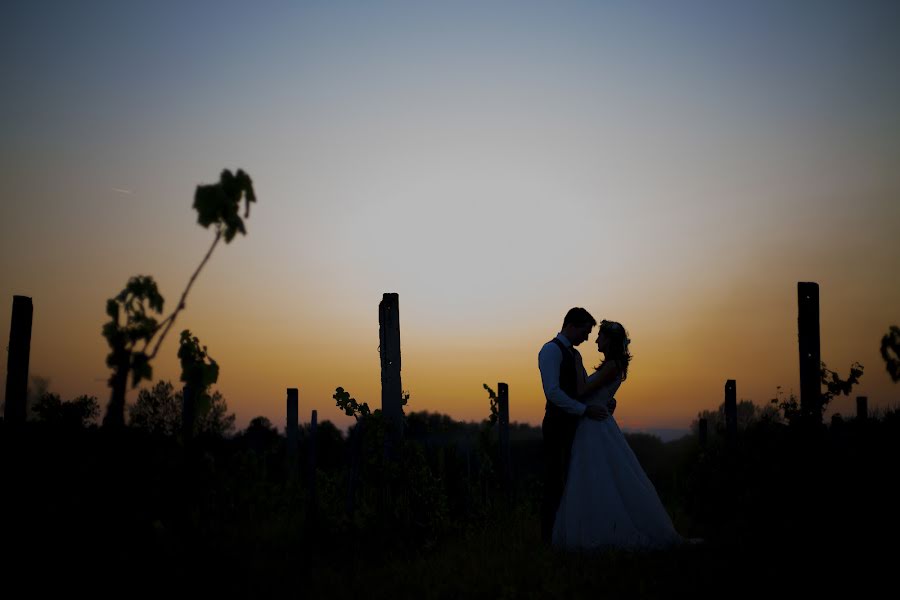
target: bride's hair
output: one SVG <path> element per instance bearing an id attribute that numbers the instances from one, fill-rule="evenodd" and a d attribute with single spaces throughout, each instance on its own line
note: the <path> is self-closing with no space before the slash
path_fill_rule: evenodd
<path id="1" fill-rule="evenodd" d="M 627 376 L 628 365 L 632 357 L 628 350 L 630 340 L 626 331 L 620 323 L 614 321 L 602 320 L 600 324 L 599 332 L 610 341 L 605 354 L 605 360 L 596 368 L 598 369 L 607 361 L 612 360 L 618 366 L 622 373 L 623 381 Z"/>

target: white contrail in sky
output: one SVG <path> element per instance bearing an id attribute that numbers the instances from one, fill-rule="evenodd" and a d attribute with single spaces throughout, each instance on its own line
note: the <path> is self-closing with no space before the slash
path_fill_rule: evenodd
<path id="1" fill-rule="evenodd" d="M 111 190 L 120 194 L 133 195 L 135 191 L 126 189 L 113 187 Z"/>

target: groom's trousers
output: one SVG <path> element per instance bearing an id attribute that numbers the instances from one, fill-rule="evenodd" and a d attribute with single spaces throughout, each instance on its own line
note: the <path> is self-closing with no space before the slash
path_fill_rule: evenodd
<path id="1" fill-rule="evenodd" d="M 579 418 L 566 415 L 546 415 L 542 424 L 544 462 L 545 463 L 544 490 L 541 512 L 541 528 L 542 542 L 548 546 L 552 541 L 552 533 L 557 510 L 564 490 L 571 454 L 571 449 Z"/>

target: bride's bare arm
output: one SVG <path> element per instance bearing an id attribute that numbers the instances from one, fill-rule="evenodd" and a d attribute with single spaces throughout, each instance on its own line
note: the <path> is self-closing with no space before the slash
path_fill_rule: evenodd
<path id="1" fill-rule="evenodd" d="M 596 372 L 596 376 L 590 381 L 578 381 L 578 396 L 582 397 L 589 394 L 612 382 L 619 376 L 620 372 L 619 368 L 612 360 L 603 364 L 600 369 Z"/>

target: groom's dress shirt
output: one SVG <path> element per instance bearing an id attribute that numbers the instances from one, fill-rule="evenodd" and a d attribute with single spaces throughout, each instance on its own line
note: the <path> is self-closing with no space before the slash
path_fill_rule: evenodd
<path id="1" fill-rule="evenodd" d="M 546 398 L 566 412 L 576 416 L 582 416 L 586 409 L 586 405 L 572 398 L 560 388 L 560 367 L 562 360 L 562 352 L 558 345 L 552 341 L 545 344 L 540 351 L 538 358 L 543 388 Z M 565 336 L 560 333 L 556 337 L 569 351 L 573 350 L 571 342 Z M 576 361 L 576 368 L 580 371 L 577 376 L 581 376 L 584 368 L 580 361 Z"/>

